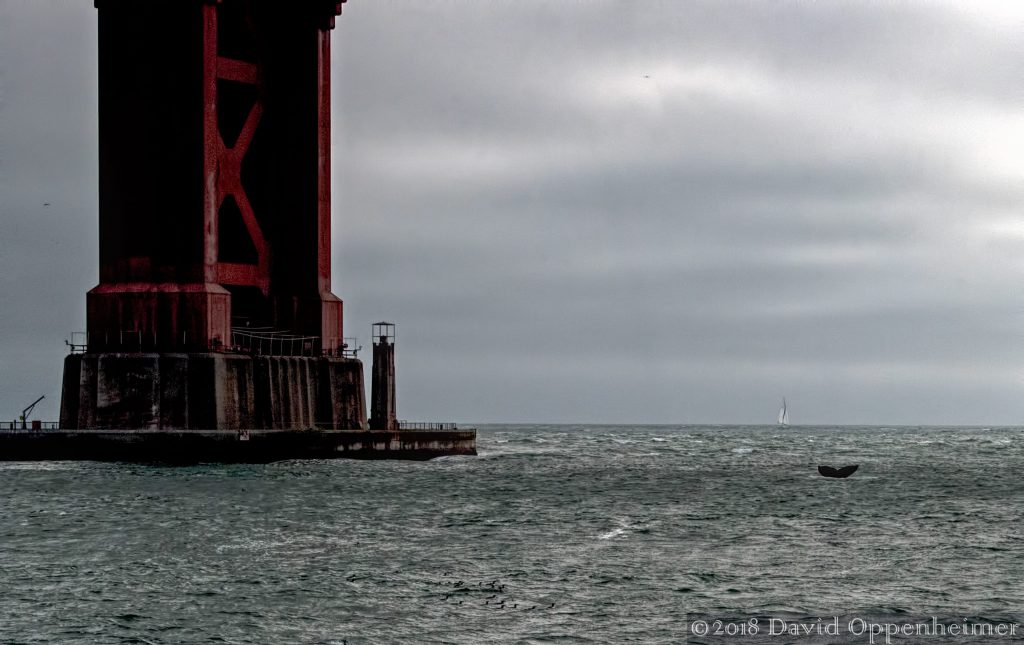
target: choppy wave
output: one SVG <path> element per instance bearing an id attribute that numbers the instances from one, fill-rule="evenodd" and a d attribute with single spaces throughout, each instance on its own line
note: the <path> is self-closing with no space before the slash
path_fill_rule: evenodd
<path id="1" fill-rule="evenodd" d="M 249 642 L 370 643 L 411 642 L 731 642 L 696 638 L 686 630 L 695 618 L 959 617 L 1023 621 L 1024 540 L 1019 525 L 1020 485 L 1015 473 L 1024 456 L 1024 433 L 1015 428 L 817 428 L 813 427 L 581 426 L 487 426 L 479 432 L 480 457 L 416 462 L 325 461 L 181 468 L 85 463 L 0 464 L 0 642 Z M 826 480 L 815 473 L 817 464 L 860 463 L 860 470 L 848 480 Z"/>

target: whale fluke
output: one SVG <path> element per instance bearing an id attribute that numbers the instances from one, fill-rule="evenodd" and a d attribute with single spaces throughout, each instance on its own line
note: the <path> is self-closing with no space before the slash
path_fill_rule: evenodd
<path id="1" fill-rule="evenodd" d="M 830 466 L 818 466 L 818 470 L 819 474 L 825 477 L 838 478 L 845 478 L 850 476 L 858 469 L 859 465 L 850 465 L 837 469 Z"/>

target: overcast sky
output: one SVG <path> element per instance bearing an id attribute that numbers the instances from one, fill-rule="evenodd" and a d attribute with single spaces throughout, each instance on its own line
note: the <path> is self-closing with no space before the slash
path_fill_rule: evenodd
<path id="1" fill-rule="evenodd" d="M 401 419 L 495 422 L 772 423 L 784 395 L 794 423 L 1024 424 L 1024 2 L 792 2 L 537 0 L 350 0 L 334 32 L 334 291 L 346 301 L 346 332 L 369 344 L 370 323 L 384 318 L 398 323 L 398 406 Z M 57 419 L 65 337 L 85 327 L 85 292 L 98 282 L 96 18 L 92 0 L 0 0 L 0 418 L 10 419 L 41 393 L 40 418 Z"/>

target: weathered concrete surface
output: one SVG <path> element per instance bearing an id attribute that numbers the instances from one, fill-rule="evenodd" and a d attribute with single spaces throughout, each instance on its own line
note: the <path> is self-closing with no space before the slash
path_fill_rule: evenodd
<path id="1" fill-rule="evenodd" d="M 393 432 L 314 430 L 177 430 L 77 430 L 67 431 L 15 430 L 0 432 L 0 461 L 79 460 L 142 462 L 178 464 L 203 463 L 264 463 L 294 459 L 325 459 L 340 458 L 425 460 L 442 456 L 476 454 L 476 430 L 442 431 L 401 431 Z"/>
<path id="2" fill-rule="evenodd" d="M 63 430 L 88 429 L 172 430 L 177 429 L 293 429 L 312 428 L 361 431 L 366 425 L 362 362 L 356 359 L 329 357 L 251 356 L 238 354 L 98 353 L 69 355 L 65 360 L 60 423 Z"/>

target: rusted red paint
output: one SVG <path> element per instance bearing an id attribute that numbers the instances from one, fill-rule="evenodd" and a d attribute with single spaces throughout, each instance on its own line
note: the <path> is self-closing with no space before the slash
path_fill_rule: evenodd
<path id="1" fill-rule="evenodd" d="M 331 132 L 330 124 L 331 110 L 330 51 L 330 34 L 319 32 L 318 63 L 319 70 L 318 85 L 318 216 L 318 248 L 319 292 L 330 291 L 331 264 Z"/>
<path id="2" fill-rule="evenodd" d="M 203 132 L 203 170 L 204 248 L 204 271 L 205 281 L 209 283 L 218 283 L 217 267 L 218 227 L 218 209 L 220 204 L 217 191 L 218 149 L 219 135 L 217 119 L 217 16 L 216 3 L 209 3 L 202 7 L 202 42 Z"/>
<path id="3" fill-rule="evenodd" d="M 218 131 L 216 142 L 217 171 L 216 200 L 219 209 L 228 195 L 234 198 L 242 215 L 246 230 L 256 250 L 258 261 L 256 267 L 250 271 L 242 271 L 225 263 L 218 262 L 218 283 L 230 285 L 259 287 L 266 296 L 270 282 L 269 249 L 242 182 L 241 165 L 257 128 L 263 111 L 262 102 L 258 97 L 250 111 L 234 145 L 228 149 Z M 217 78 L 252 85 L 258 85 L 259 75 L 257 65 L 219 56 L 216 63 Z"/>

